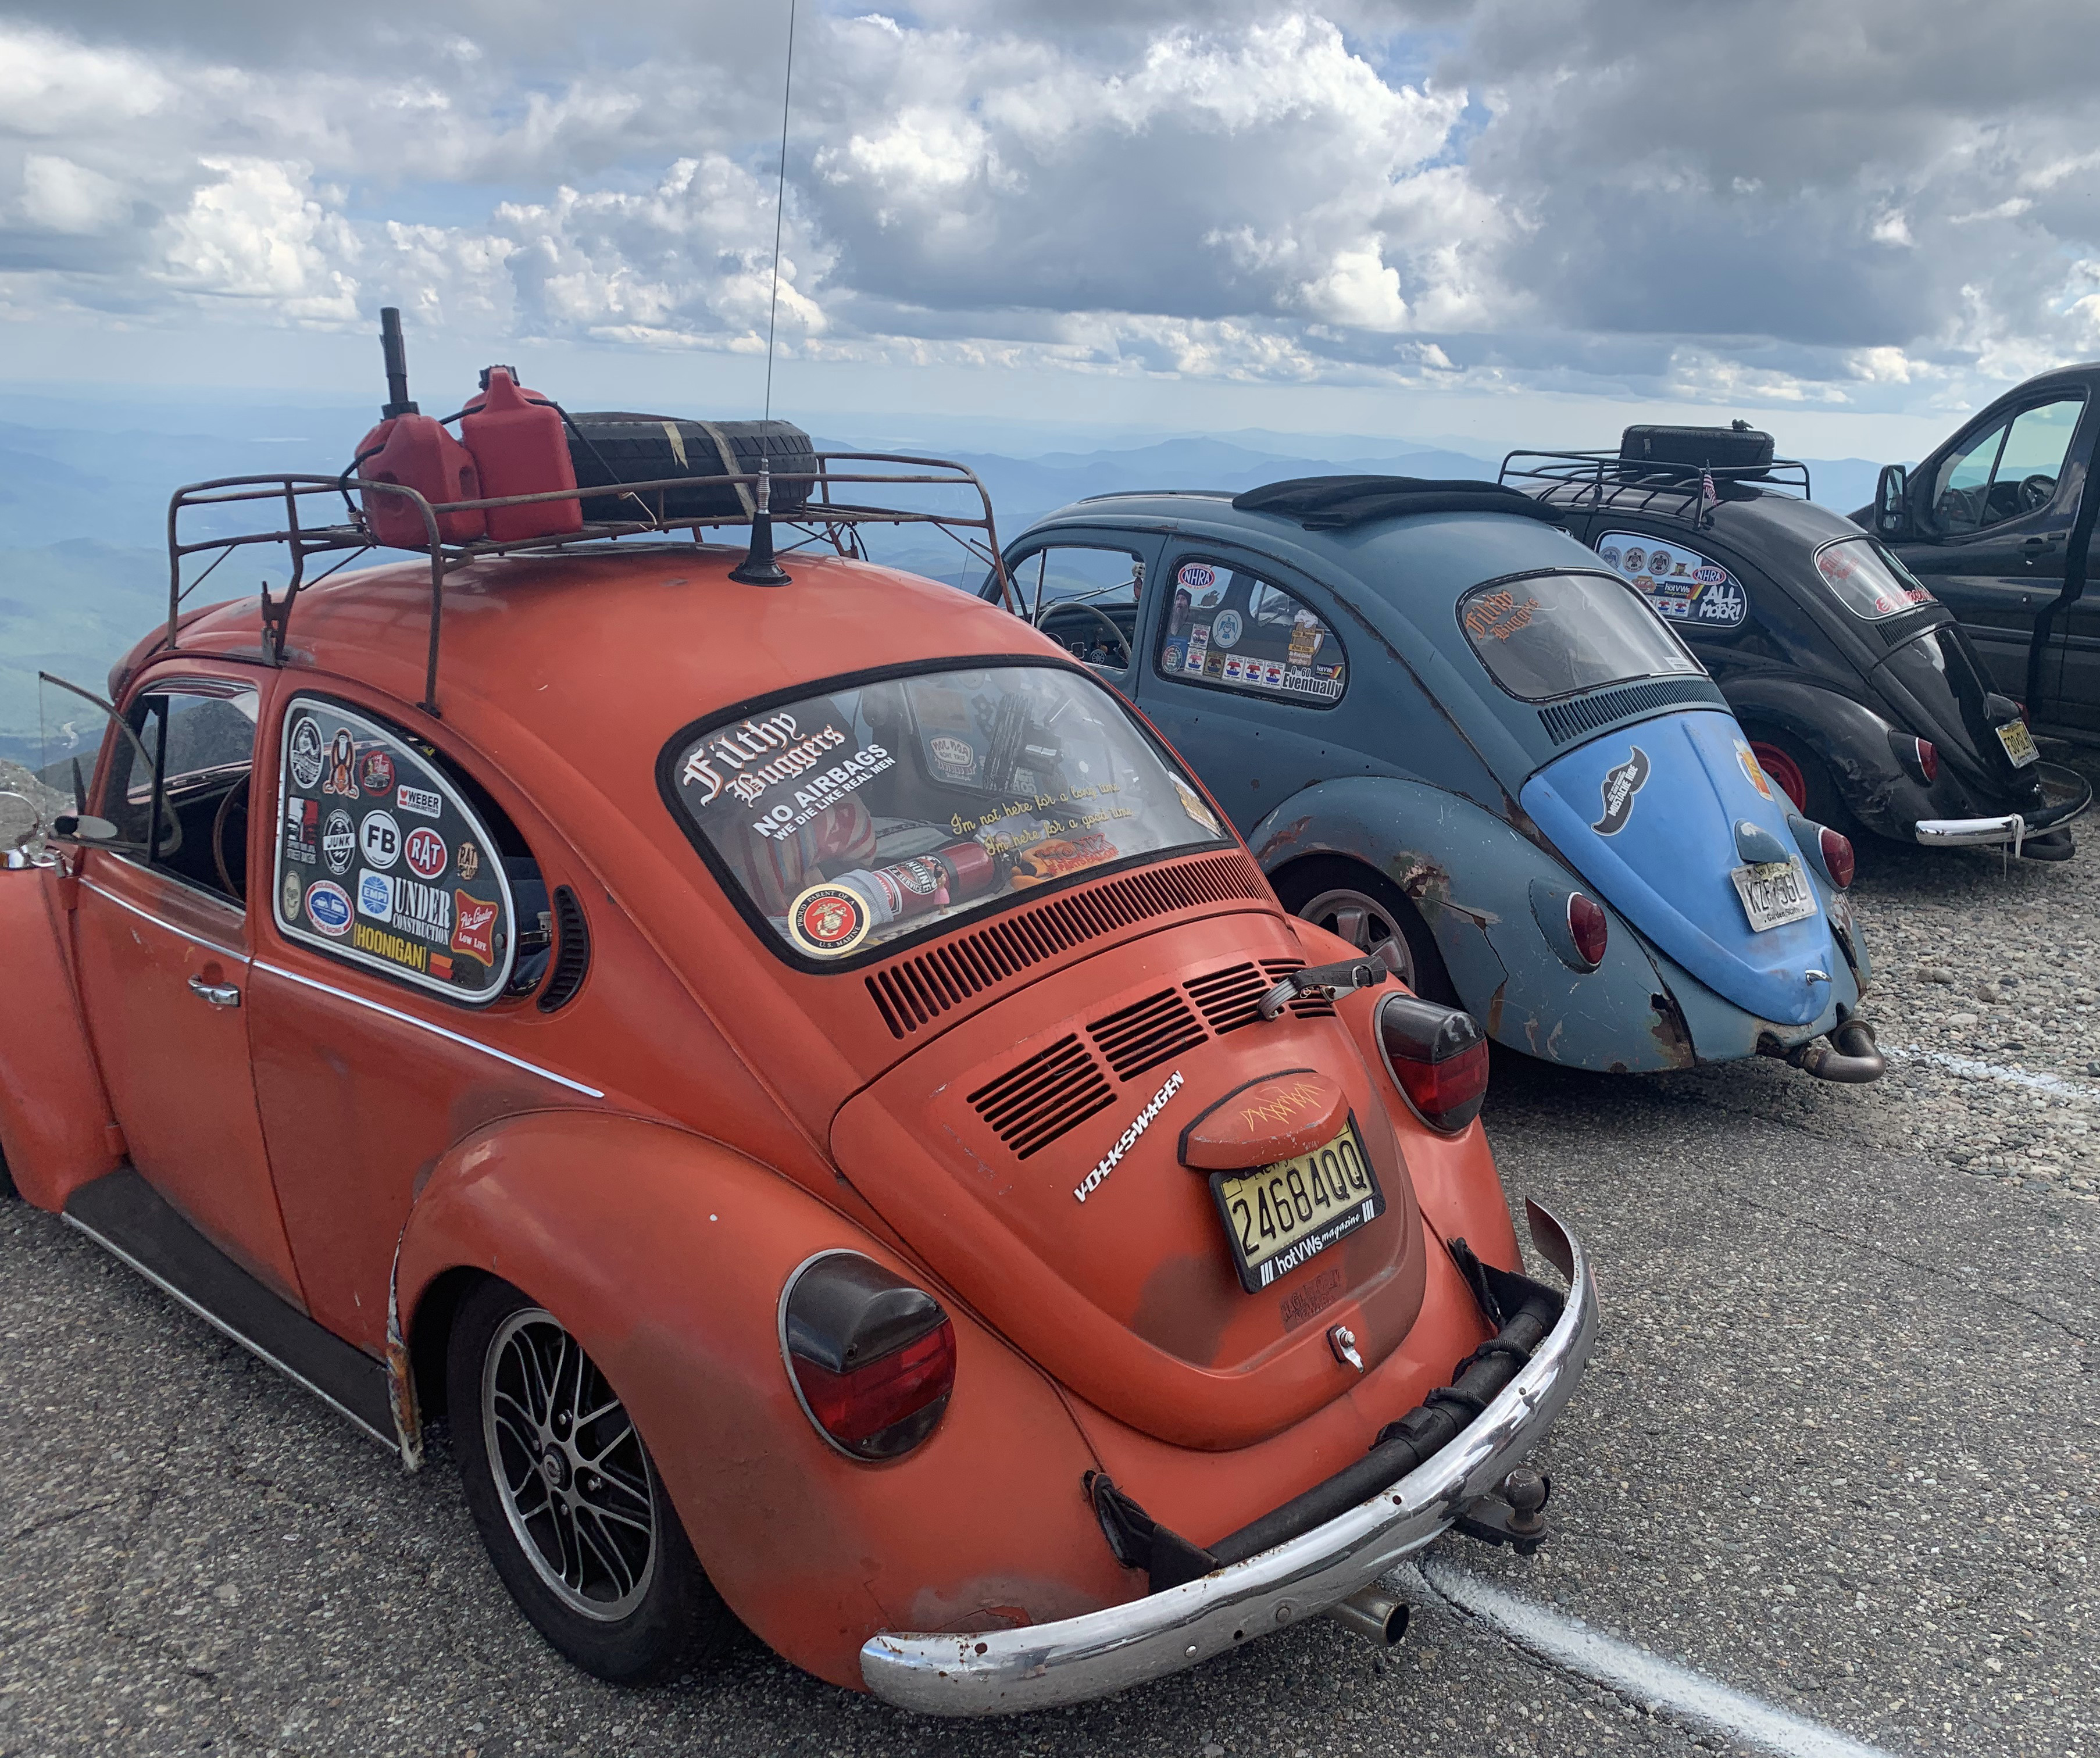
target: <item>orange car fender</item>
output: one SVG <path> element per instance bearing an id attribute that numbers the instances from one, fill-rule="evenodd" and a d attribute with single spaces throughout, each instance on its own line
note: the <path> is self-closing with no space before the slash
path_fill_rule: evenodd
<path id="1" fill-rule="evenodd" d="M 39 1207 L 58 1211 L 74 1189 L 117 1168 L 123 1158 L 121 1143 L 80 1010 L 65 949 L 66 905 L 61 888 L 77 883 L 53 866 L 0 871 L 0 970 L 7 973 L 7 1007 L 0 1015 L 0 1151 L 22 1196 Z"/>
<path id="2" fill-rule="evenodd" d="M 1484 1262 L 1522 1274 L 1523 1262 L 1502 1180 L 1479 1119 L 1453 1136 L 1432 1130 L 1419 1119 L 1388 1070 L 1377 1041 L 1375 1013 L 1381 999 L 1396 991 L 1391 983 L 1356 992 L 1338 1003 L 1338 1014 L 1348 1024 L 1392 1113 L 1420 1209 L 1429 1227 L 1446 1241 L 1462 1237 Z M 1359 956 L 1358 948 L 1312 923 L 1296 920 L 1293 924 L 1310 964 L 1333 963 Z"/>
<path id="3" fill-rule="evenodd" d="M 602 1113 L 550 1112 L 496 1123 L 467 1138 L 439 1163 L 404 1226 L 395 1279 L 404 1333 L 423 1358 L 415 1328 L 426 1295 L 448 1271 L 473 1267 L 506 1279 L 552 1311 L 599 1365 L 634 1416 L 703 1566 L 734 1612 L 795 1665 L 840 1685 L 859 1689 L 858 1647 L 880 1629 L 982 1628 L 1064 1617 L 1132 1597 L 1139 1584 L 1112 1562 L 1079 1485 L 1094 1458 L 1052 1384 L 955 1303 L 931 1278 L 785 1179 L 720 1145 L 662 1124 Z M 868 1466 L 832 1449 L 804 1414 L 792 1388 L 779 1338 L 779 1300 L 790 1274 L 813 1254 L 836 1247 L 858 1252 L 936 1293 L 955 1321 L 959 1364 L 954 1397 L 935 1434 L 902 1461 Z"/>

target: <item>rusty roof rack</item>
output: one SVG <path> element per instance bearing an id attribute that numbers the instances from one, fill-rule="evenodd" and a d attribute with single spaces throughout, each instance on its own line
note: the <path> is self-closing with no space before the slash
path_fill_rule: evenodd
<path id="1" fill-rule="evenodd" d="M 1540 451 L 1518 448 L 1505 455 L 1497 481 L 1538 485 L 1524 490 L 1549 504 L 1571 511 L 1615 511 L 1682 519 L 1696 531 L 1710 524 L 1713 504 L 1705 500 L 1705 483 L 1710 479 L 1718 500 L 1752 498 L 1754 493 L 1770 490 L 1806 500 L 1812 497 L 1807 466 L 1799 460 L 1776 459 L 1763 465 L 1706 466 L 1626 459 L 1617 451 Z"/>
<path id="2" fill-rule="evenodd" d="M 273 597 L 267 581 L 262 587 L 264 656 L 273 665 L 284 660 L 291 606 L 301 593 L 380 545 L 352 492 L 403 496 L 421 518 L 427 544 L 406 552 L 429 557 L 431 595 L 425 695 L 417 706 L 435 718 L 444 579 L 448 573 L 484 557 L 520 553 L 546 553 L 642 534 L 689 531 L 696 543 L 704 529 L 752 525 L 761 515 L 803 534 L 782 553 L 823 543 L 840 555 L 866 559 L 858 527 L 871 524 L 929 524 L 937 527 L 995 574 L 1008 609 L 1017 606 L 1000 554 L 990 496 L 976 474 L 961 463 L 902 454 L 818 451 L 815 471 L 769 473 L 765 481 L 773 488 L 808 484 L 804 504 L 792 511 L 692 518 L 654 518 L 639 496 L 646 491 L 690 490 L 697 485 L 737 489 L 747 507 L 761 488 L 761 475 L 748 474 L 598 484 L 533 494 L 432 504 L 412 488 L 342 474 L 277 474 L 218 478 L 182 487 L 170 499 L 167 522 L 170 591 L 165 645 L 175 645 L 183 601 L 236 550 L 261 545 L 284 546 L 290 556 L 289 580 L 281 595 Z M 630 521 L 587 522 L 573 533 L 518 540 L 448 543 L 439 535 L 438 513 L 616 496 L 631 500 L 645 516 Z M 833 487 L 855 485 L 899 487 L 960 487 L 975 491 L 982 512 L 974 516 L 912 510 L 833 499 Z M 186 510 L 275 501 L 282 504 L 282 524 L 272 528 L 183 541 L 180 519 Z M 341 498 L 343 518 L 335 523 L 302 522 L 301 503 L 314 496 Z M 918 474 L 840 470 L 837 465 L 920 466 Z M 184 559 L 215 551 L 215 558 L 186 584 Z M 308 579 L 308 559 L 332 553 L 340 557 Z"/>

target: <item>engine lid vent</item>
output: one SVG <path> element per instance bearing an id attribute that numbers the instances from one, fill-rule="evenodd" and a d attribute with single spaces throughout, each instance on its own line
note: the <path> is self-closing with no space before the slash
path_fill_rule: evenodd
<path id="1" fill-rule="evenodd" d="M 1126 1081 L 1203 1042 L 1208 1035 L 1179 992 L 1171 987 L 1090 1024 L 1088 1032 L 1119 1079 Z"/>
<path id="2" fill-rule="evenodd" d="M 1112 1102 L 1113 1090 L 1098 1062 L 1075 1034 L 1069 1034 L 969 1095 L 969 1101 L 1019 1160 L 1026 1160 Z"/>

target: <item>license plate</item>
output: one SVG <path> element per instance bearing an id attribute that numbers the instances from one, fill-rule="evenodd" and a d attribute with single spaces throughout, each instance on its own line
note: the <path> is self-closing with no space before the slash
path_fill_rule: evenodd
<path id="1" fill-rule="evenodd" d="M 2038 751 L 2028 728 L 2022 722 L 2016 720 L 1999 726 L 1995 729 L 1998 738 L 2013 766 L 2021 768 L 2038 760 Z"/>
<path id="2" fill-rule="evenodd" d="M 1749 864 L 1732 870 L 1731 875 L 1753 931 L 1763 932 L 1816 914 L 1816 901 L 1805 869 L 1798 859 L 1779 862 Z"/>
<path id="3" fill-rule="evenodd" d="M 1309 1152 L 1256 1169 L 1211 1174 L 1211 1183 L 1243 1287 L 1249 1293 L 1262 1291 L 1383 1212 L 1383 1198 L 1352 1117 L 1340 1134 Z"/>

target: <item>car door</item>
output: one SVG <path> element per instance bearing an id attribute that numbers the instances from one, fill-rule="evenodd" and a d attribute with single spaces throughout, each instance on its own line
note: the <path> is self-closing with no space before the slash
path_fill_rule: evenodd
<path id="1" fill-rule="evenodd" d="M 1147 569 L 1156 562 L 1162 539 L 1157 534 L 1060 529 L 1019 546 L 1008 560 L 1008 576 L 1029 619 L 1128 698 L 1134 694 L 1134 654 Z"/>
<path id="2" fill-rule="evenodd" d="M 1244 835 L 1281 800 L 1335 769 L 1335 736 L 1327 721 L 1348 688 L 1348 660 L 1331 616 L 1314 606 L 1317 588 L 1282 566 L 1216 544 L 1178 540 L 1166 547 L 1166 571 L 1157 576 L 1144 628 L 1148 655 L 1138 683 L 1138 704 L 1190 763 Z"/>
<path id="3" fill-rule="evenodd" d="M 82 1011 L 130 1162 L 165 1200 L 229 1257 L 288 1301 L 305 1304 L 271 1178 L 254 1086 L 249 1030 L 254 967 L 250 813 L 256 728 L 271 683 L 271 675 L 218 666 L 157 673 L 124 704 L 91 806 L 115 835 L 81 850 L 73 933 Z"/>
<path id="4" fill-rule="evenodd" d="M 2059 391 L 1986 418 L 1920 468 L 1915 504 L 1921 537 L 1895 546 L 1903 560 L 1959 618 L 1985 662 L 1996 689 L 2018 700 L 2027 695 L 2028 649 L 2036 615 L 2062 589 L 2066 549 L 2092 444 L 2092 416 L 2082 393 Z"/>

